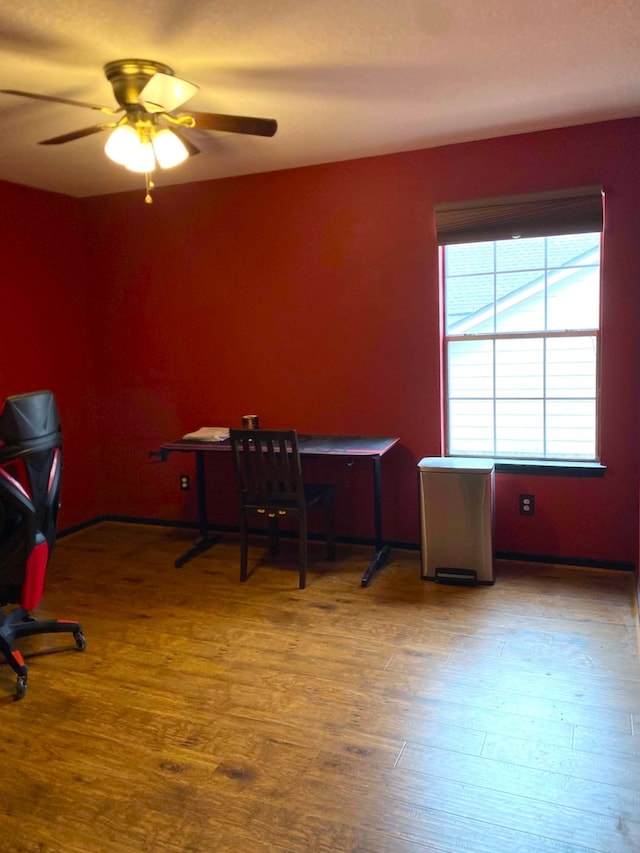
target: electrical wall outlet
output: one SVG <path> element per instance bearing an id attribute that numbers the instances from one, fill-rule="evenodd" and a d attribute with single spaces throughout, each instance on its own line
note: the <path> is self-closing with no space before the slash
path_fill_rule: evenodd
<path id="1" fill-rule="evenodd" d="M 181 474 L 179 482 L 180 482 L 180 490 L 185 491 L 190 490 L 190 479 L 188 474 Z"/>
<path id="2" fill-rule="evenodd" d="M 533 516 L 535 512 L 535 499 L 533 494 L 520 494 L 519 499 L 519 511 L 521 515 L 529 516 Z"/>

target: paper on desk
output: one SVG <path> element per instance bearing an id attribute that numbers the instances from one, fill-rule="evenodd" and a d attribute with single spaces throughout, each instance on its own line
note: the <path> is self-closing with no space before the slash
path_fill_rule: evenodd
<path id="1" fill-rule="evenodd" d="M 202 427 L 202 428 L 184 435 L 182 439 L 191 440 L 196 440 L 208 442 L 212 442 L 223 441 L 229 438 L 229 427 Z"/>

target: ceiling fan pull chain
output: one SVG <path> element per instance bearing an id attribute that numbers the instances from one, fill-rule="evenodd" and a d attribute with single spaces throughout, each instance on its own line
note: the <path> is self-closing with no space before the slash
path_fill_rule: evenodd
<path id="1" fill-rule="evenodd" d="M 145 175 L 145 182 L 146 188 L 145 203 L 149 204 L 153 204 L 152 191 L 155 186 L 153 182 L 151 173 L 147 172 Z"/>

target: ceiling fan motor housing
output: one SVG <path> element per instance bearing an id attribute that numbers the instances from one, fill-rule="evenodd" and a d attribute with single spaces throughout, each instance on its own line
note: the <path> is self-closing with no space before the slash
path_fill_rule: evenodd
<path id="1" fill-rule="evenodd" d="M 147 82 L 157 73 L 174 76 L 174 70 L 167 65 L 150 60 L 132 59 L 111 61 L 104 66 L 104 71 L 107 78 L 112 85 L 115 97 L 119 105 L 125 109 L 139 106 L 139 97 Z"/>

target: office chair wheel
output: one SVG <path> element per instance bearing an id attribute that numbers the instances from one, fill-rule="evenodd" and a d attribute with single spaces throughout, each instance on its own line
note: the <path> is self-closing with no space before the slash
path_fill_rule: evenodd
<path id="1" fill-rule="evenodd" d="M 16 699 L 18 700 L 23 698 L 26 692 L 27 688 L 27 675 L 17 676 L 16 689 Z"/>
<path id="2" fill-rule="evenodd" d="M 77 647 L 80 651 L 84 651 L 86 648 L 86 640 L 85 635 L 80 631 L 74 632 L 74 637 Z"/>

